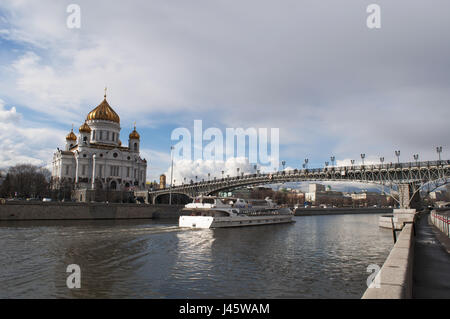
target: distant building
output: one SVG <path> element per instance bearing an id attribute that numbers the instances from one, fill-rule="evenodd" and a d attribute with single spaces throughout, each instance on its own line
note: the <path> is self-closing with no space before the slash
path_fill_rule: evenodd
<path id="1" fill-rule="evenodd" d="M 320 192 L 324 192 L 325 190 L 325 185 L 313 183 L 309 184 L 309 193 Z"/>
<path id="2" fill-rule="evenodd" d="M 343 193 L 336 191 L 331 191 L 331 187 L 326 188 L 323 184 L 309 184 L 309 192 L 305 193 L 304 197 L 306 202 L 310 202 L 314 205 L 325 203 L 331 203 L 336 202 L 343 200 Z"/>
<path id="3" fill-rule="evenodd" d="M 251 196 L 251 189 L 249 188 L 241 188 L 239 189 L 233 190 L 231 193 L 232 197 L 247 199 L 249 199 Z"/>
<path id="4" fill-rule="evenodd" d="M 161 189 L 165 189 L 166 187 L 166 177 L 163 173 L 161 176 L 160 174 L 160 179 L 159 188 Z"/>
<path id="5" fill-rule="evenodd" d="M 351 197 L 354 202 L 359 202 L 371 205 L 386 205 L 387 201 L 387 199 L 386 195 L 377 193 L 375 192 L 371 192 L 363 191 L 365 192 L 351 194 Z"/>

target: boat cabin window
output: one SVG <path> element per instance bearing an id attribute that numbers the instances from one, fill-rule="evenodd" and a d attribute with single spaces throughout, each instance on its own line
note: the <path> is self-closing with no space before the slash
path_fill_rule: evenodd
<path id="1" fill-rule="evenodd" d="M 214 204 L 215 202 L 213 198 L 204 198 L 202 201 L 202 203 L 210 204 Z"/>

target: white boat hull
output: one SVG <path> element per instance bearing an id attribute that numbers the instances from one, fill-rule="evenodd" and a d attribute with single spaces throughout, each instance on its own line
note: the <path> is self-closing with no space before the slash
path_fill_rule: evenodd
<path id="1" fill-rule="evenodd" d="M 261 216 L 243 216 L 223 217 L 201 216 L 180 216 L 179 221 L 179 227 L 198 228 L 211 228 L 236 227 L 262 225 L 285 223 L 288 223 L 294 221 L 292 219 L 293 215 L 265 215 Z"/>

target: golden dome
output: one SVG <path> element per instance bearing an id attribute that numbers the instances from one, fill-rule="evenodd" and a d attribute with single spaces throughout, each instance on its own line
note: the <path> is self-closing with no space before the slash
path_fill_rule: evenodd
<path id="1" fill-rule="evenodd" d="M 76 141 L 77 139 L 76 135 L 73 133 L 73 128 L 70 133 L 66 136 L 66 140 L 69 140 Z"/>
<path id="2" fill-rule="evenodd" d="M 103 120 L 115 122 L 119 124 L 120 124 L 120 118 L 117 113 L 113 110 L 106 100 L 106 95 L 105 93 L 104 98 L 104 99 L 100 105 L 99 105 L 88 114 L 86 120 Z"/>
<path id="3" fill-rule="evenodd" d="M 80 125 L 79 131 L 80 133 L 82 132 L 89 133 L 91 132 L 91 128 L 87 124 L 85 121 L 84 123 L 81 127 Z"/>
<path id="4" fill-rule="evenodd" d="M 135 126 L 133 131 L 129 134 L 129 139 L 138 139 L 138 140 L 140 139 L 140 135 L 139 134 L 136 130 L 136 126 Z"/>

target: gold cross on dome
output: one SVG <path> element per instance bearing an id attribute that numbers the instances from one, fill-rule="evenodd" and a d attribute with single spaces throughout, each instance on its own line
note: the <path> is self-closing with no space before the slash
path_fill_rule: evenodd
<path id="1" fill-rule="evenodd" d="M 106 98 L 107 87 L 105 85 L 104 94 L 104 98 Z"/>

